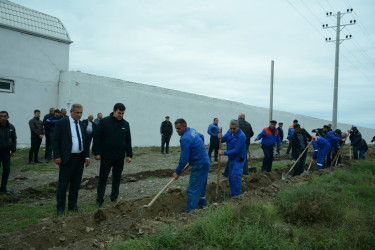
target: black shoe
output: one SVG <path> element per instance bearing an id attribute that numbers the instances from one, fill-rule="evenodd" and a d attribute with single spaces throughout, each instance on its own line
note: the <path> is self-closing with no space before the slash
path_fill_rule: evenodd
<path id="1" fill-rule="evenodd" d="M 67 208 L 70 210 L 68 211 L 77 212 L 81 212 L 85 210 L 77 206 L 76 206 L 72 208 Z"/>
<path id="2" fill-rule="evenodd" d="M 96 202 L 96 208 L 99 208 L 97 209 L 102 208 L 103 203 L 99 202 Z"/>
<path id="3" fill-rule="evenodd" d="M 228 177 L 229 176 L 223 173 L 225 172 L 222 172 L 222 174 L 224 177 Z"/>
<path id="4" fill-rule="evenodd" d="M 5 188 L 6 189 L 1 189 L 0 191 L 1 193 L 14 194 L 14 192 L 10 190 Z"/>
<path id="5" fill-rule="evenodd" d="M 33 162 L 35 163 L 42 164 L 44 162 L 38 161 Z"/>
<path id="6" fill-rule="evenodd" d="M 115 199 L 111 199 L 112 204 L 113 203 L 116 203 L 117 202 L 117 198 Z"/>
<path id="7" fill-rule="evenodd" d="M 26 164 L 34 164 L 34 162 L 32 161 L 30 161 Z"/>
<path id="8" fill-rule="evenodd" d="M 64 210 L 62 209 L 57 209 L 57 215 L 58 217 L 64 215 Z"/>

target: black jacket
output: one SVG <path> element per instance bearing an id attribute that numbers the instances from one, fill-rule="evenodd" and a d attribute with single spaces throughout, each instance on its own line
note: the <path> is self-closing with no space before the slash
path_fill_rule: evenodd
<path id="1" fill-rule="evenodd" d="M 8 151 L 14 152 L 16 151 L 17 139 L 15 127 L 7 121 L 6 120 L 6 124 L 4 127 L 0 125 L 0 151 L 3 152 L 10 152 Z"/>
<path id="2" fill-rule="evenodd" d="M 305 148 L 301 148 L 299 139 L 298 138 L 296 131 L 291 137 L 292 151 L 292 157 L 295 159 L 297 159 L 302 152 L 303 152 Z M 301 128 L 301 130 L 300 134 L 303 136 L 304 142 L 306 146 L 308 145 L 307 140 L 308 137 L 310 142 L 312 138 L 311 136 L 305 129 Z"/>
<path id="3" fill-rule="evenodd" d="M 171 136 L 173 132 L 173 127 L 171 122 L 169 121 L 163 121 L 161 124 L 160 133 L 167 136 Z"/>
<path id="4" fill-rule="evenodd" d="M 29 122 L 30 132 L 31 130 L 31 135 L 34 135 L 38 136 L 40 135 L 44 135 L 44 130 L 42 122 L 39 118 L 33 117 Z"/>
<path id="5" fill-rule="evenodd" d="M 82 123 L 87 129 L 88 123 L 88 119 L 86 119 L 82 121 Z M 92 121 L 93 131 L 94 134 L 97 125 L 93 122 L 95 121 Z M 85 132 L 86 134 L 86 130 L 85 128 Z"/>
<path id="6" fill-rule="evenodd" d="M 282 142 L 284 138 L 284 136 L 283 129 L 280 127 L 277 128 L 277 129 L 279 132 L 279 136 L 281 140 Z"/>
<path id="7" fill-rule="evenodd" d="M 246 137 L 246 145 L 249 145 L 250 143 L 250 139 L 254 134 L 252 127 L 249 122 L 245 121 L 245 119 L 242 118 L 238 119 L 239 125 L 239 126 L 245 135 Z"/>
<path id="8" fill-rule="evenodd" d="M 315 129 L 311 131 L 314 133 L 316 133 L 316 136 L 325 137 L 326 133 L 327 132 L 324 132 L 322 128 L 318 128 L 320 129 Z M 327 134 L 329 132 L 328 130 Z"/>
<path id="9" fill-rule="evenodd" d="M 359 131 L 355 132 L 357 133 L 351 132 L 349 137 L 351 141 L 351 144 L 353 147 L 360 148 L 361 144 L 362 135 L 361 134 Z"/>
<path id="10" fill-rule="evenodd" d="M 93 140 L 93 144 L 92 151 L 94 155 L 99 155 L 103 158 L 108 159 L 121 159 L 125 158 L 125 151 L 127 157 L 133 157 L 131 139 L 130 127 L 128 122 L 123 119 L 118 121 L 111 112 L 110 116 L 103 118 L 97 126 L 94 133 Z"/>
<path id="11" fill-rule="evenodd" d="M 46 114 L 43 119 L 43 124 L 42 122 L 43 126 L 46 126 L 46 122 L 48 119 L 54 116 L 54 114 Z M 45 132 L 48 133 L 50 132 L 48 128 L 46 127 L 45 128 Z"/>
<path id="12" fill-rule="evenodd" d="M 70 125 L 70 118 L 64 118 L 56 122 L 54 133 L 52 145 L 54 157 L 54 159 L 61 158 L 62 160 L 62 164 L 66 164 L 69 160 L 71 155 L 72 147 L 72 135 Z M 85 128 L 80 120 L 79 124 L 82 134 L 83 145 L 85 145 L 86 138 L 86 134 L 82 132 L 85 131 L 86 127 Z M 89 158 L 89 152 L 87 148 L 83 147 L 84 150 L 82 156 L 82 160 L 84 163 L 85 158 Z"/>
<path id="13" fill-rule="evenodd" d="M 368 150 L 368 146 L 366 141 L 362 138 L 361 141 L 361 150 L 366 150 L 367 151 Z"/>

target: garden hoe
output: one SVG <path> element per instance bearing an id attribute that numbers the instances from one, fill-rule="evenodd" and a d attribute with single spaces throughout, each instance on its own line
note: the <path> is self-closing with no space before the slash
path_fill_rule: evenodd
<path id="1" fill-rule="evenodd" d="M 219 192 L 220 180 L 220 168 L 221 156 L 219 153 L 218 158 L 218 164 L 217 175 L 216 192 L 216 201 L 218 201 Z M 222 140 L 220 136 L 219 141 L 219 150 L 221 150 L 221 146 Z M 222 127 L 220 127 L 220 133 L 222 136 Z"/>
<path id="2" fill-rule="evenodd" d="M 282 175 L 282 180 L 285 180 L 291 176 L 289 174 L 294 167 L 300 159 L 301 157 L 305 152 L 308 148 L 311 143 L 311 140 L 304 150 L 300 155 L 298 158 L 287 173 L 284 172 Z"/>
<path id="3" fill-rule="evenodd" d="M 148 208 L 152 206 L 152 205 L 165 190 L 176 180 L 173 177 L 163 188 L 150 202 L 148 205 L 144 205 L 143 208 Z M 181 173 L 188 167 L 191 165 L 187 164 L 184 168 Z"/>

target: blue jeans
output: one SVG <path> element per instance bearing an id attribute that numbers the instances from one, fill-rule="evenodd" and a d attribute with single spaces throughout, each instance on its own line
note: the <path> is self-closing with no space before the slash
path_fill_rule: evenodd
<path id="1" fill-rule="evenodd" d="M 262 172 L 271 172 L 273 157 L 273 146 L 267 146 L 262 144 L 261 147 L 263 151 L 264 155 L 263 161 Z"/>
<path id="2" fill-rule="evenodd" d="M 188 213 L 192 210 L 196 209 L 198 205 L 200 209 L 206 206 L 207 206 L 206 193 L 206 189 L 208 173 L 210 168 L 210 162 L 208 161 L 205 163 L 201 164 L 192 166 L 190 178 L 189 183 L 187 190 L 187 194 L 188 198 L 187 204 L 186 213 Z"/>
<path id="3" fill-rule="evenodd" d="M 1 185 L 0 191 L 6 191 L 6 187 L 8 182 L 8 178 L 10 173 L 10 152 L 8 151 L 6 152 L 0 152 L 0 165 L 2 165 L 3 169 L 3 171 Z"/>
<path id="4" fill-rule="evenodd" d="M 233 160 L 229 160 L 229 179 L 230 193 L 231 197 L 235 197 L 241 195 L 241 174 L 243 167 L 244 161 L 240 161 L 239 159 L 235 159 Z"/>

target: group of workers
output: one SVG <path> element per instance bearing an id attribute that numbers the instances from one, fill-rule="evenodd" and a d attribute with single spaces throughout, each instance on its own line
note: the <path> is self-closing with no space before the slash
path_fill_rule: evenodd
<path id="1" fill-rule="evenodd" d="M 185 165 L 189 163 L 192 169 L 192 172 L 187 190 L 188 200 L 186 212 L 206 206 L 206 187 L 212 152 L 215 151 L 214 156 L 214 161 L 218 161 L 218 155 L 223 155 L 228 157 L 227 170 L 222 174 L 229 177 L 230 194 L 233 198 L 241 196 L 241 174 L 248 174 L 247 170 L 248 166 L 247 159 L 250 139 L 254 134 L 250 124 L 245 120 L 245 116 L 242 112 L 236 120 L 231 120 L 229 126 L 229 130 L 225 133 L 220 132 L 218 125 L 218 118 L 214 118 L 213 123 L 209 125 L 207 133 L 210 135 L 210 146 L 207 154 L 203 136 L 194 129 L 187 127 L 186 121 L 182 119 L 177 119 L 175 123 L 175 128 L 177 132 L 181 137 L 180 143 L 181 147 L 181 152 L 179 164 L 172 176 L 177 179 Z M 298 120 L 294 120 L 288 131 L 289 150 L 291 150 L 291 158 L 295 161 L 294 170 L 294 176 L 300 175 L 304 170 L 305 163 L 307 155 L 307 149 L 311 143 L 314 149 L 312 160 L 317 160 L 317 170 L 329 167 L 333 165 L 340 148 L 345 142 L 348 135 L 337 128 L 334 132 L 327 124 L 321 129 L 315 129 L 311 131 L 317 135 L 312 136 L 303 128 L 299 125 Z M 274 158 L 274 148 L 276 144 L 279 151 L 282 147 L 282 140 L 280 134 L 283 133 L 282 128 L 282 123 L 276 128 L 277 121 L 271 120 L 268 126 L 263 129 L 254 140 L 261 141 L 261 145 L 264 155 L 262 168 L 262 172 L 270 172 L 272 168 L 272 162 Z M 364 154 L 367 150 L 367 144 L 356 127 L 352 127 L 348 132 L 353 148 L 354 159 L 358 159 L 358 151 L 361 159 L 364 159 Z M 220 141 L 227 144 L 226 150 L 219 150 Z M 337 160 L 339 163 L 340 159 L 338 156 Z"/>
<path id="2" fill-rule="evenodd" d="M 74 104 L 70 111 L 71 116 L 60 119 L 60 110 L 50 110 L 50 116 L 45 121 L 52 139 L 45 141 L 50 143 L 53 150 L 54 160 L 59 166 L 59 183 L 57 193 L 57 215 L 64 214 L 66 195 L 66 191 L 69 186 L 68 209 L 74 211 L 82 211 L 77 205 L 78 190 L 82 176 L 84 163 L 90 164 L 89 153 L 91 138 L 94 137 L 93 152 L 95 159 L 101 161 L 97 194 L 96 207 L 101 208 L 103 204 L 106 184 L 109 173 L 112 169 L 112 192 L 110 197 L 112 202 L 116 202 L 119 194 L 119 187 L 125 159 L 130 164 L 132 155 L 131 137 L 129 123 L 123 119 L 126 107 L 121 103 L 117 103 L 108 117 L 94 121 L 91 115 L 87 121 L 81 122 L 83 107 L 78 104 Z M 241 174 L 248 175 L 248 152 L 251 138 L 254 134 L 252 127 L 245 119 L 245 114 L 240 113 L 237 120 L 231 120 L 228 132 L 222 133 L 218 126 L 219 119 L 215 117 L 207 132 L 210 136 L 210 146 L 207 153 L 205 145 L 204 136 L 194 129 L 187 126 L 187 122 L 183 119 L 177 119 L 173 125 L 180 138 L 181 153 L 178 165 L 173 174 L 173 178 L 177 180 L 187 164 L 191 166 L 191 174 L 187 192 L 188 198 L 186 212 L 207 206 L 206 193 L 207 178 L 211 163 L 211 155 L 214 150 L 214 161 L 218 161 L 218 156 L 223 155 L 228 157 L 227 167 L 223 174 L 229 177 L 230 193 L 231 197 L 237 197 L 241 195 Z M 339 130 L 332 131 L 329 126 L 313 130 L 316 136 L 312 136 L 294 120 L 288 131 L 289 146 L 292 151 L 291 156 L 294 160 L 298 161 L 295 166 L 294 175 L 300 175 L 303 171 L 307 154 L 307 148 L 311 142 L 314 149 L 313 159 L 317 159 L 317 170 L 330 166 L 341 145 L 345 142 L 347 135 Z M 6 187 L 10 169 L 10 157 L 15 155 L 17 139 L 14 126 L 8 122 L 9 114 L 5 111 L 0 111 L 0 158 L 3 170 L 0 192 L 9 192 Z M 277 145 L 277 153 L 281 149 L 283 136 L 282 123 L 276 128 L 277 121 L 271 120 L 268 126 L 263 129 L 254 140 L 261 141 L 261 147 L 264 154 L 262 172 L 270 172 L 272 168 L 272 162 L 274 158 L 274 146 Z M 37 154 L 42 139 L 44 135 L 43 124 L 39 119 L 41 111 L 35 110 L 33 119 L 29 123 L 32 135 L 29 163 L 39 163 Z M 349 132 L 354 159 L 364 158 L 364 154 L 367 150 L 367 144 L 355 126 Z M 168 115 L 160 128 L 162 139 L 161 153 L 164 153 L 164 144 L 166 144 L 166 153 L 169 154 L 169 140 L 174 131 Z M 226 150 L 220 150 L 220 141 L 227 144 Z M 48 154 L 45 160 L 49 160 Z"/>

